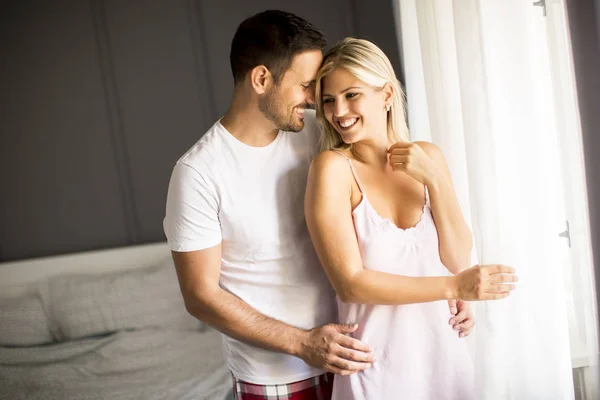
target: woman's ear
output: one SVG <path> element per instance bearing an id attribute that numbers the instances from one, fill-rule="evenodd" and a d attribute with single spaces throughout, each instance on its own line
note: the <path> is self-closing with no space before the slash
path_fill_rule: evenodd
<path id="1" fill-rule="evenodd" d="M 390 104 L 391 106 L 393 96 L 394 94 L 394 88 L 389 82 L 387 83 L 386 83 L 382 89 L 382 91 L 384 95 L 384 100 L 386 104 Z"/>
<path id="2" fill-rule="evenodd" d="M 250 82 L 252 87 L 257 94 L 264 94 L 267 90 L 268 86 L 272 80 L 272 76 L 270 72 L 267 67 L 263 65 L 259 65 L 254 68 L 250 71 Z"/>

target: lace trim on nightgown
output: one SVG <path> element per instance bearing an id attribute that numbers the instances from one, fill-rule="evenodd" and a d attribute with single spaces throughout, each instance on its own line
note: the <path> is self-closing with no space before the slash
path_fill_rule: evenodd
<path id="1" fill-rule="evenodd" d="M 394 233 L 406 240 L 416 240 L 420 238 L 425 230 L 427 223 L 431 218 L 431 214 L 428 191 L 425 185 L 425 201 L 422 208 L 422 213 L 420 219 L 414 226 L 404 229 L 399 227 L 391 220 L 383 217 L 377 212 L 368 199 L 360 180 L 350 158 L 340 151 L 334 150 L 348 160 L 351 171 L 361 193 L 362 198 L 358 205 L 352 211 L 353 217 L 357 218 L 355 214 L 359 212 L 363 209 L 367 213 L 368 217 L 374 224 L 377 228 L 377 231 Z"/>

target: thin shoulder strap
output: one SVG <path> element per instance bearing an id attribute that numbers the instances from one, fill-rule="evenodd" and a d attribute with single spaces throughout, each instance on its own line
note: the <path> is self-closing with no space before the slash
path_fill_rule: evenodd
<path id="1" fill-rule="evenodd" d="M 424 191 L 425 205 L 430 206 L 430 203 L 428 190 L 426 185 L 422 185 L 424 186 Z"/>
<path id="2" fill-rule="evenodd" d="M 358 186 L 361 193 L 364 194 L 364 192 L 363 187 L 357 174 L 352 163 L 351 159 L 341 152 L 337 150 L 332 150 L 337 153 L 338 153 L 348 160 L 352 174 Z"/>

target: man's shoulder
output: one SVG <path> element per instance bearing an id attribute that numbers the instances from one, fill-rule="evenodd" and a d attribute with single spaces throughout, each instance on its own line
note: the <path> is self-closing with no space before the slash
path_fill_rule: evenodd
<path id="1" fill-rule="evenodd" d="M 177 164 L 181 164 L 186 165 L 200 172 L 202 170 L 208 170 L 212 164 L 217 161 L 215 154 L 219 154 L 219 150 L 224 144 L 220 124 L 218 121 L 207 130 L 197 142 L 193 145 L 178 159 Z"/>

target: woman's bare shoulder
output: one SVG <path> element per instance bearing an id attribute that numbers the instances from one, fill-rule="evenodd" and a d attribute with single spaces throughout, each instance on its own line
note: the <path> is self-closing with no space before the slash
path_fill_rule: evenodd
<path id="1" fill-rule="evenodd" d="M 312 164 L 311 169 L 322 172 L 327 174 L 332 173 L 339 172 L 342 168 L 348 169 L 348 160 L 341 154 L 333 150 L 325 150 L 316 155 L 311 164 Z"/>
<path id="2" fill-rule="evenodd" d="M 328 192 L 341 190 L 345 192 L 351 188 L 352 180 L 352 173 L 347 159 L 337 152 L 330 150 L 326 150 L 318 154 L 313 160 L 310 167 L 309 176 L 309 185 L 315 185 L 322 188 Z"/>

